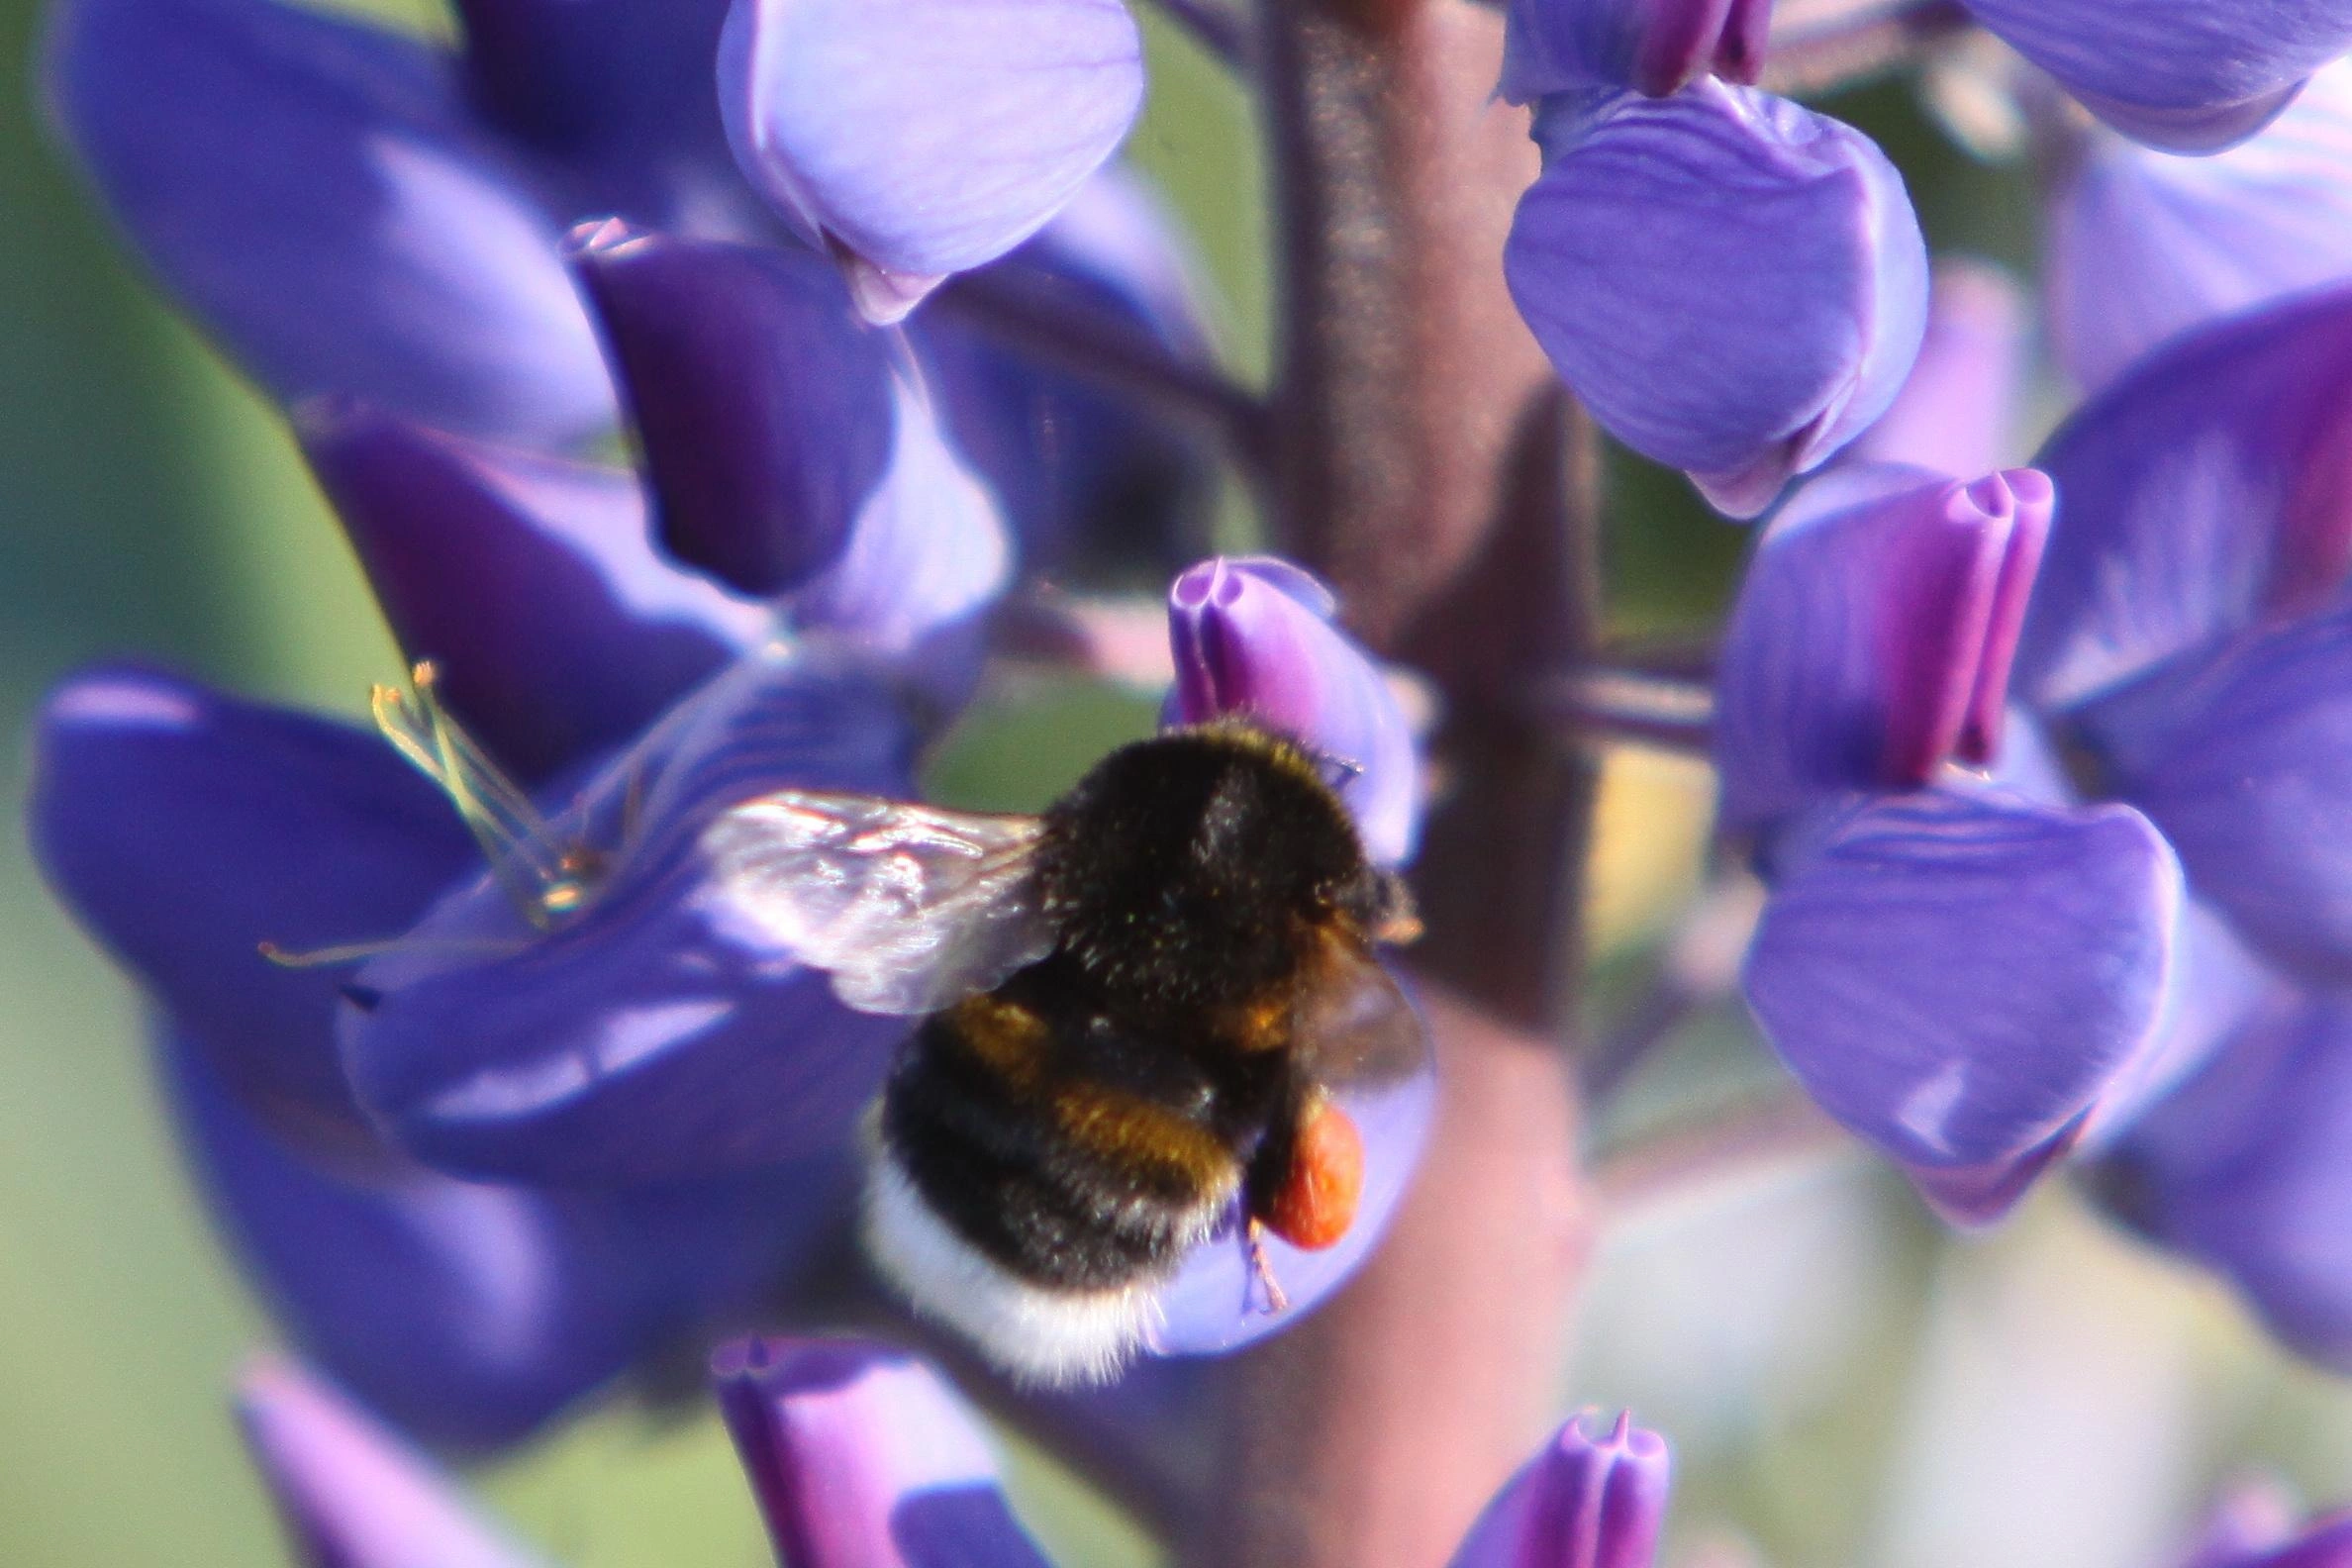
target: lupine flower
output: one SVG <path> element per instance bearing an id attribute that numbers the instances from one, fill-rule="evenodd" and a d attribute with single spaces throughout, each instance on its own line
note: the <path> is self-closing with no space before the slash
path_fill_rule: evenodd
<path id="1" fill-rule="evenodd" d="M 687 463 L 666 397 L 692 401 L 710 363 L 847 313 L 839 294 L 776 298 L 760 265 L 697 269 L 705 253 L 687 246 L 678 265 L 614 305 L 663 374 L 632 387 L 656 462 L 649 476 L 495 447 L 341 399 L 305 406 L 299 432 L 403 646 L 445 672 L 435 692 L 552 820 L 540 827 L 498 805 L 488 869 L 455 813 L 381 740 L 141 671 L 100 672 L 69 683 L 50 700 L 33 808 L 34 839 L 53 884 L 151 991 L 191 1151 L 228 1229 L 299 1341 L 377 1405 L 423 1433 L 471 1445 L 508 1441 L 704 1321 L 746 1312 L 849 1193 L 842 1133 L 887 1065 L 892 1026 L 839 1007 L 821 973 L 698 966 L 695 917 L 672 907 L 701 813 L 784 782 L 906 794 L 919 729 L 912 691 L 950 701 L 936 635 L 969 626 L 1006 581 L 1005 545 L 992 508 L 943 448 L 906 372 L 883 365 L 883 461 L 839 475 L 792 520 L 747 512 L 731 554 L 708 518 L 708 474 L 770 471 L 793 447 L 782 416 L 749 431 L 701 430 Z M 695 1156 L 667 1162 L 649 1132 L 607 1120 L 616 1079 L 632 1094 L 695 1091 Z M 745 596 L 657 554 L 648 520 L 659 514 L 730 560 L 764 551 L 766 601 Z M 463 976 L 543 972 L 586 952 L 594 981 L 554 1012 L 526 984 L 479 1007 Z M 543 920 L 544 862 L 571 852 L 604 865 L 577 920 Z M 682 1080 L 666 1048 L 684 1036 L 718 1080 Z M 547 1127 L 587 1128 L 573 1167 L 546 1153 Z M 519 1168 L 568 1189 L 473 1184 Z M 738 325 L 722 343 L 681 330 L 715 317 Z M 833 342 L 836 361 L 881 350 L 860 337 Z M 450 907 L 481 918 L 443 945 Z M 792 548 L 794 520 L 818 544 Z"/>
<path id="2" fill-rule="evenodd" d="M 973 1414 L 926 1364 L 901 1352 L 858 1341 L 752 1339 L 723 1347 L 712 1363 L 715 1392 L 779 1562 L 793 1568 L 1047 1568 L 1048 1560 L 1020 1524 L 1004 1494 L 989 1437 Z M 267 1362 L 247 1373 L 239 1404 L 249 1446 L 306 1562 L 338 1568 L 528 1568 L 537 1560 L 506 1540 L 430 1462 L 297 1369 Z M 1452 1560 L 1453 1568 L 1650 1568 L 1666 1500 L 1668 1459 L 1664 1439 L 1621 1419 L 1606 1436 L 1591 1436 L 1582 1416 L 1572 1421 L 1501 1491 Z"/>
<path id="3" fill-rule="evenodd" d="M 1826 1111 L 1892 1156 L 1943 1213 L 1970 1223 L 1999 1217 L 2037 1173 L 2072 1146 L 2103 1100 L 2159 1048 L 2181 901 L 2179 864 L 2152 825 L 2128 807 L 2078 807 L 2022 776 L 1987 782 L 1957 770 L 2000 756 L 2008 668 L 2051 517 L 2052 487 L 2038 471 L 2014 470 L 1963 484 L 1921 470 L 1863 466 L 1814 482 L 1764 535 L 1725 635 L 1715 736 L 1724 826 L 1750 835 L 1771 888 L 1742 981 L 1766 1036 Z"/>
<path id="4" fill-rule="evenodd" d="M 1614 1425 L 1598 1436 L 1587 1430 L 1588 1412 L 1571 1419 L 1545 1447 L 1506 1485 L 1472 1528 L 1452 1562 L 1453 1568 L 1645 1568 L 1654 1561 L 1669 1489 L 1670 1460 L 1666 1443 L 1658 1434 L 1632 1425 L 1630 1412 L 1620 1413 Z"/>
<path id="5" fill-rule="evenodd" d="M 2352 66 L 2339 63 L 2318 71 L 2298 99 L 2254 140 L 2209 157 L 2183 157 L 2154 151 L 2108 134 L 2092 135 L 2052 198 L 2050 254 L 2046 277 L 2049 319 L 2056 346 L 2067 371 L 2091 392 L 2107 386 L 2147 352 L 2175 335 L 2307 288 L 2352 278 Z"/>
<path id="6" fill-rule="evenodd" d="M 1566 94 L 1539 105 L 1535 135 L 1546 147 L 1545 170 L 1521 201 L 1504 259 L 1515 301 L 1560 374 L 1607 431 L 1645 456 L 1686 470 L 1713 505 L 1737 518 L 1768 509 L 1791 477 L 1816 468 L 1878 417 L 1899 391 L 1924 333 L 1927 281 L 1924 247 L 1899 175 L 1869 140 L 1837 122 L 1764 93 L 1701 79 L 1666 99 L 1619 94 L 1598 102 Z"/>
<path id="7" fill-rule="evenodd" d="M 466 42 L 461 54 L 273 0 L 60 0 L 47 45 L 47 79 L 54 117 L 117 221 L 152 269 L 237 362 L 281 401 L 350 396 L 437 430 L 568 453 L 615 429 L 620 410 L 585 297 L 567 268 L 564 237 L 575 223 L 615 218 L 682 240 L 727 242 L 813 258 L 737 172 L 722 132 L 714 74 L 722 8 L 708 0 L 653 7 L 478 0 L 460 6 Z M 1127 527 L 1137 476 L 1198 460 L 1150 419 L 999 344 L 950 330 L 958 372 L 939 420 L 982 455 L 1024 532 L 1044 546 L 1087 527 Z M 1073 178 L 1000 251 L 1073 200 L 1090 209 L 1084 221 L 1048 228 L 1005 263 L 1071 316 L 1198 357 L 1203 351 L 1186 293 L 1163 280 L 1179 251 L 1149 205 L 1117 195 L 1089 203 Z M 736 91 L 764 98 L 782 62 L 771 58 L 732 77 Z M 1073 422 L 1091 434 L 1085 463 L 1060 460 Z M 795 394 L 831 383 L 812 369 Z M 881 75 L 837 72 L 835 86 Z"/>

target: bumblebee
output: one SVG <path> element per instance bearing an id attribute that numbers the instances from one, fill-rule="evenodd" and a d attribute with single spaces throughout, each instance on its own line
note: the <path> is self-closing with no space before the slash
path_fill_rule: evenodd
<path id="1" fill-rule="evenodd" d="M 1158 1287 L 1237 1209 L 1253 1243 L 1263 1230 L 1309 1250 L 1335 1244 L 1351 1225 L 1362 1179 L 1362 1142 L 1330 1090 L 1353 1081 L 1404 1077 L 1426 1053 L 1421 1025 L 1374 950 L 1419 931 L 1402 881 L 1372 865 L 1323 761 L 1287 737 L 1232 721 L 1169 732 L 1111 752 L 1040 817 L 974 815 L 862 797 L 790 790 L 725 813 L 703 838 L 726 901 L 810 963 L 829 972 L 840 1000 L 860 1011 L 922 1018 L 897 1058 L 870 1124 L 862 1237 L 874 1265 L 918 1310 L 955 1329 L 1015 1376 L 1043 1385 L 1110 1377 L 1150 1330 Z"/>

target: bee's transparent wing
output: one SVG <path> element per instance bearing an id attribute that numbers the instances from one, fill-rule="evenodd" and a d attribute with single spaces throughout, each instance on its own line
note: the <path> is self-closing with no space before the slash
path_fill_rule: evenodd
<path id="1" fill-rule="evenodd" d="M 702 841 L 728 902 L 811 966 L 828 970 L 841 1003 L 863 1013 L 910 1016 L 933 1012 L 994 985 L 1052 950 L 1055 936 L 1034 900 L 1031 861 L 1043 828 L 1036 818 L 961 813 L 862 796 L 786 790 L 733 808 L 708 829 Z"/>
<path id="2" fill-rule="evenodd" d="M 1429 1057 L 1425 1027 L 1399 984 L 1366 944 L 1335 931 L 1325 933 L 1312 959 L 1292 1017 L 1292 1045 L 1296 1060 L 1314 1080 L 1335 1087 L 1394 1083 L 1419 1071 Z"/>

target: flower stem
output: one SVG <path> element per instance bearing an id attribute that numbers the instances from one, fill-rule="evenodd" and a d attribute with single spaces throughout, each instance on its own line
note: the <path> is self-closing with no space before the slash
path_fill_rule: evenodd
<path id="1" fill-rule="evenodd" d="M 1351 627 L 1379 652 L 1417 663 L 1439 689 L 1444 719 L 1432 747 L 1451 794 L 1428 824 L 1414 879 L 1428 932 L 1413 955 L 1437 1055 L 1440 1103 L 1427 1154 L 1388 1238 L 1360 1276 L 1304 1325 L 1236 1358 L 1217 1518 L 1183 1545 L 1187 1562 L 1238 1568 L 1417 1568 L 1445 1559 L 1485 1499 L 1545 1430 L 1586 1228 L 1567 1033 L 1580 970 L 1577 913 L 1595 779 L 1589 757 L 1525 700 L 1536 673 L 1577 668 L 1589 648 L 1595 583 L 1592 436 L 1512 308 L 1499 260 L 1517 199 L 1536 172 L 1523 115 L 1494 102 L 1502 18 L 1472 0 L 1260 0 L 1258 50 L 1276 180 L 1281 286 L 1272 529 L 1278 545 L 1333 582 Z"/>
<path id="2" fill-rule="evenodd" d="M 1593 737 L 1632 742 L 1703 757 L 1712 751 L 1713 696 L 1707 687 L 1635 670 L 1597 667 L 1553 681 L 1545 689 L 1540 703 L 1560 722 Z"/>

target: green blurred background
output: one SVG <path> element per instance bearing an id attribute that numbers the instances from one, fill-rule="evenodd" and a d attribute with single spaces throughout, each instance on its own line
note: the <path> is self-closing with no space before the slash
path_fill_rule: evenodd
<path id="1" fill-rule="evenodd" d="M 1577 1356 L 1561 1405 L 1628 1403 L 1679 1444 L 1675 1557 L 1916 1568 L 2154 1568 L 2215 1477 L 2255 1460 L 2276 1465 L 2317 1502 L 2352 1497 L 2352 1396 L 2268 1350 L 2219 1292 L 2114 1237 L 2055 1186 L 1992 1239 L 1946 1240 L 1885 1175 L 1842 1155 L 1641 1210 L 1606 1235 L 1574 1335 Z M 0 3 L 0 770 L 14 821 L 28 766 L 20 737 L 44 687 L 77 663 L 127 654 L 164 660 L 243 691 L 355 714 L 366 685 L 396 667 L 352 565 L 276 418 L 143 287 L 41 132 L 30 93 L 33 0 Z M 0 836 L 0 1564 L 8 1568 L 251 1568 L 284 1558 L 224 1413 L 229 1377 L 266 1327 L 220 1256 L 179 1174 L 147 1076 L 138 1000 L 56 912 L 12 833 Z M 593 1419 L 484 1484 L 517 1526 L 574 1568 L 750 1568 L 769 1560 L 723 1437 L 708 1421 L 656 1429 L 619 1413 Z M 1155 29 L 1153 103 L 1132 149 L 1193 221 L 1241 371 L 1264 374 L 1263 193 L 1243 99 L 1218 67 Z M 1596 912 L 1617 975 L 1637 977 L 1642 948 L 1699 873 L 1707 781 L 1692 764 L 1630 752 L 1612 760 Z M 1612 596 L 1619 629 L 1647 633 L 1703 625 L 1726 591 L 1743 536 L 1703 516 L 1678 478 L 1613 457 Z M 1877 133 L 1911 175 L 1935 245 L 2030 266 L 2032 198 L 2020 173 L 1970 162 L 1925 126 L 1906 88 L 1889 84 L 1831 106 Z M 966 792 L 1047 791 L 1057 778 L 1007 776 L 1010 737 L 1056 730 L 1071 769 L 1103 740 L 1147 722 L 1138 704 L 1063 694 L 1046 711 L 985 715 L 952 764 Z M 1629 1096 L 1603 1138 L 1771 1081 L 1771 1070 L 1734 1019 L 1691 1030 Z M 1134 1563 L 1145 1554 L 1115 1518 L 1026 1456 L 1018 1465 L 1025 1507 L 1066 1564 Z M 387 0 L 372 8 L 411 26 L 446 27 L 430 0 Z"/>

